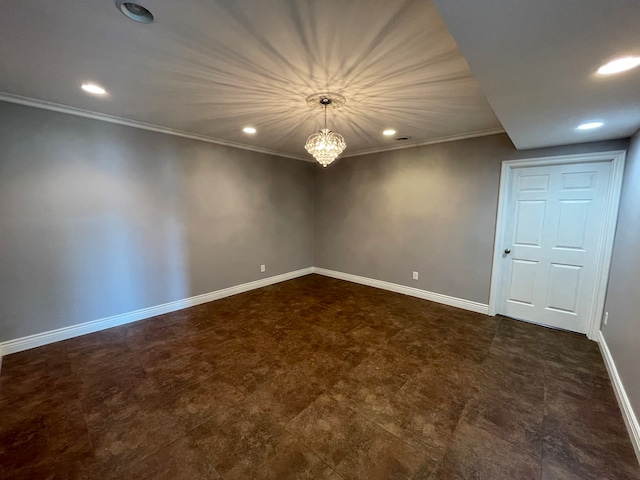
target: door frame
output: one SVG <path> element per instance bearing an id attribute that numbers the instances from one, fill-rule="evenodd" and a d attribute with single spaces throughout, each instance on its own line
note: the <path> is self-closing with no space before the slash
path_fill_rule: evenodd
<path id="1" fill-rule="evenodd" d="M 502 289 L 504 272 L 504 264 L 501 253 L 504 249 L 503 240 L 507 224 L 507 214 L 509 199 L 509 189 L 516 169 L 524 167 L 534 167 L 611 161 L 610 183 L 607 194 L 604 227 L 601 234 L 599 249 L 597 253 L 596 282 L 594 293 L 594 304 L 590 316 L 587 320 L 587 335 L 589 339 L 597 341 L 603 313 L 619 207 L 626 154 L 624 150 L 566 155 L 560 156 L 531 158 L 516 160 L 502 161 L 493 256 L 489 303 L 489 315 L 496 316 L 500 299 L 504 298 Z"/>

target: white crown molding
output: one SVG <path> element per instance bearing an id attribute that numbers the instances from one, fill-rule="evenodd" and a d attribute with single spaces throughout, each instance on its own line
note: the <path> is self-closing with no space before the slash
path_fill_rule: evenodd
<path id="1" fill-rule="evenodd" d="M 2 356 L 87 334 L 168 313 L 205 303 L 288 280 L 307 275 L 312 273 L 312 267 L 282 274 L 204 294 L 164 304 L 71 326 L 7 341 L 0 343 L 0 362 Z"/>
<path id="2" fill-rule="evenodd" d="M 91 111 L 46 101 L 24 97 L 4 92 L 0 92 L 0 101 L 4 101 L 23 105 L 92 119 L 170 135 L 216 144 L 229 147 L 298 160 L 309 162 L 314 162 L 311 159 L 263 148 L 215 138 L 160 126 Z"/>
<path id="3" fill-rule="evenodd" d="M 72 115 L 140 129 L 181 137 L 234 148 L 314 163 L 314 159 L 263 148 L 201 135 L 165 127 L 106 114 L 100 113 L 37 99 L 17 95 L 0 91 L 0 101 L 18 104 Z M 420 142 L 404 143 L 397 145 L 380 147 L 343 154 L 338 158 L 346 158 L 382 152 L 409 148 L 497 134 L 505 133 L 504 128 L 495 128 L 467 133 L 440 137 Z"/>
<path id="4" fill-rule="evenodd" d="M 598 341 L 605 365 L 609 374 L 619 406 L 638 460 L 640 463 L 640 425 L 634 411 L 617 370 L 616 366 L 602 331 L 599 330 Z"/>
<path id="5" fill-rule="evenodd" d="M 488 305 L 468 300 L 458 298 L 402 285 L 341 272 L 315 267 L 313 267 L 313 273 L 351 282 L 382 289 L 415 297 L 451 306 L 487 315 L 488 313 Z"/>
<path id="6" fill-rule="evenodd" d="M 371 154 L 416 147 L 448 142 L 505 133 L 505 130 L 501 127 L 497 128 L 487 129 L 467 133 L 438 137 L 424 141 L 408 143 L 404 142 L 391 146 L 378 147 L 371 149 L 363 150 L 352 153 L 343 154 L 339 158 L 346 158 Z"/>

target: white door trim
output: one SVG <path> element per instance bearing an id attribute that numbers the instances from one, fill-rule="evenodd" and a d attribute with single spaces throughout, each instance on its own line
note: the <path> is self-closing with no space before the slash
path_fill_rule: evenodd
<path id="1" fill-rule="evenodd" d="M 497 218 L 495 234 L 489 304 L 489 315 L 496 315 L 499 301 L 501 294 L 500 290 L 504 263 L 501 254 L 504 248 L 503 241 L 506 226 L 509 188 L 515 169 L 523 167 L 535 167 L 551 165 L 573 164 L 608 161 L 612 164 L 609 190 L 607 196 L 605 218 L 598 256 L 596 275 L 596 284 L 594 292 L 595 303 L 588 324 L 587 337 L 597 342 L 603 310 L 611 260 L 621 192 L 626 153 L 625 151 L 610 151 L 604 152 L 524 159 L 520 160 L 502 161 Z"/>

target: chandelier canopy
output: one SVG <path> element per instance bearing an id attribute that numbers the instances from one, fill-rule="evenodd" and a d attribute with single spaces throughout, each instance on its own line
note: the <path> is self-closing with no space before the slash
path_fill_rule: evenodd
<path id="1" fill-rule="evenodd" d="M 324 127 L 320 131 L 309 136 L 304 147 L 324 168 L 331 163 L 343 152 L 346 147 L 344 139 L 340 134 L 333 132 L 327 128 L 326 115 L 328 106 L 332 105 L 336 108 L 344 105 L 344 96 L 340 102 L 333 103 L 332 97 L 321 95 L 319 99 L 319 103 L 324 109 Z M 310 103 L 310 99 L 315 96 L 313 95 L 307 98 L 307 103 Z"/>

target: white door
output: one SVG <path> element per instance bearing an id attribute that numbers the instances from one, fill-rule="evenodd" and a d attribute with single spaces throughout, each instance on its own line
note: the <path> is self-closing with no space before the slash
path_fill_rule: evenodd
<path id="1" fill-rule="evenodd" d="M 611 162 L 595 162 L 591 163 L 515 168 L 511 177 L 503 239 L 501 293 L 498 312 L 510 317 L 586 334 L 595 304 L 599 260 L 605 237 L 603 233 L 607 207 L 607 198 L 610 187 Z"/>

